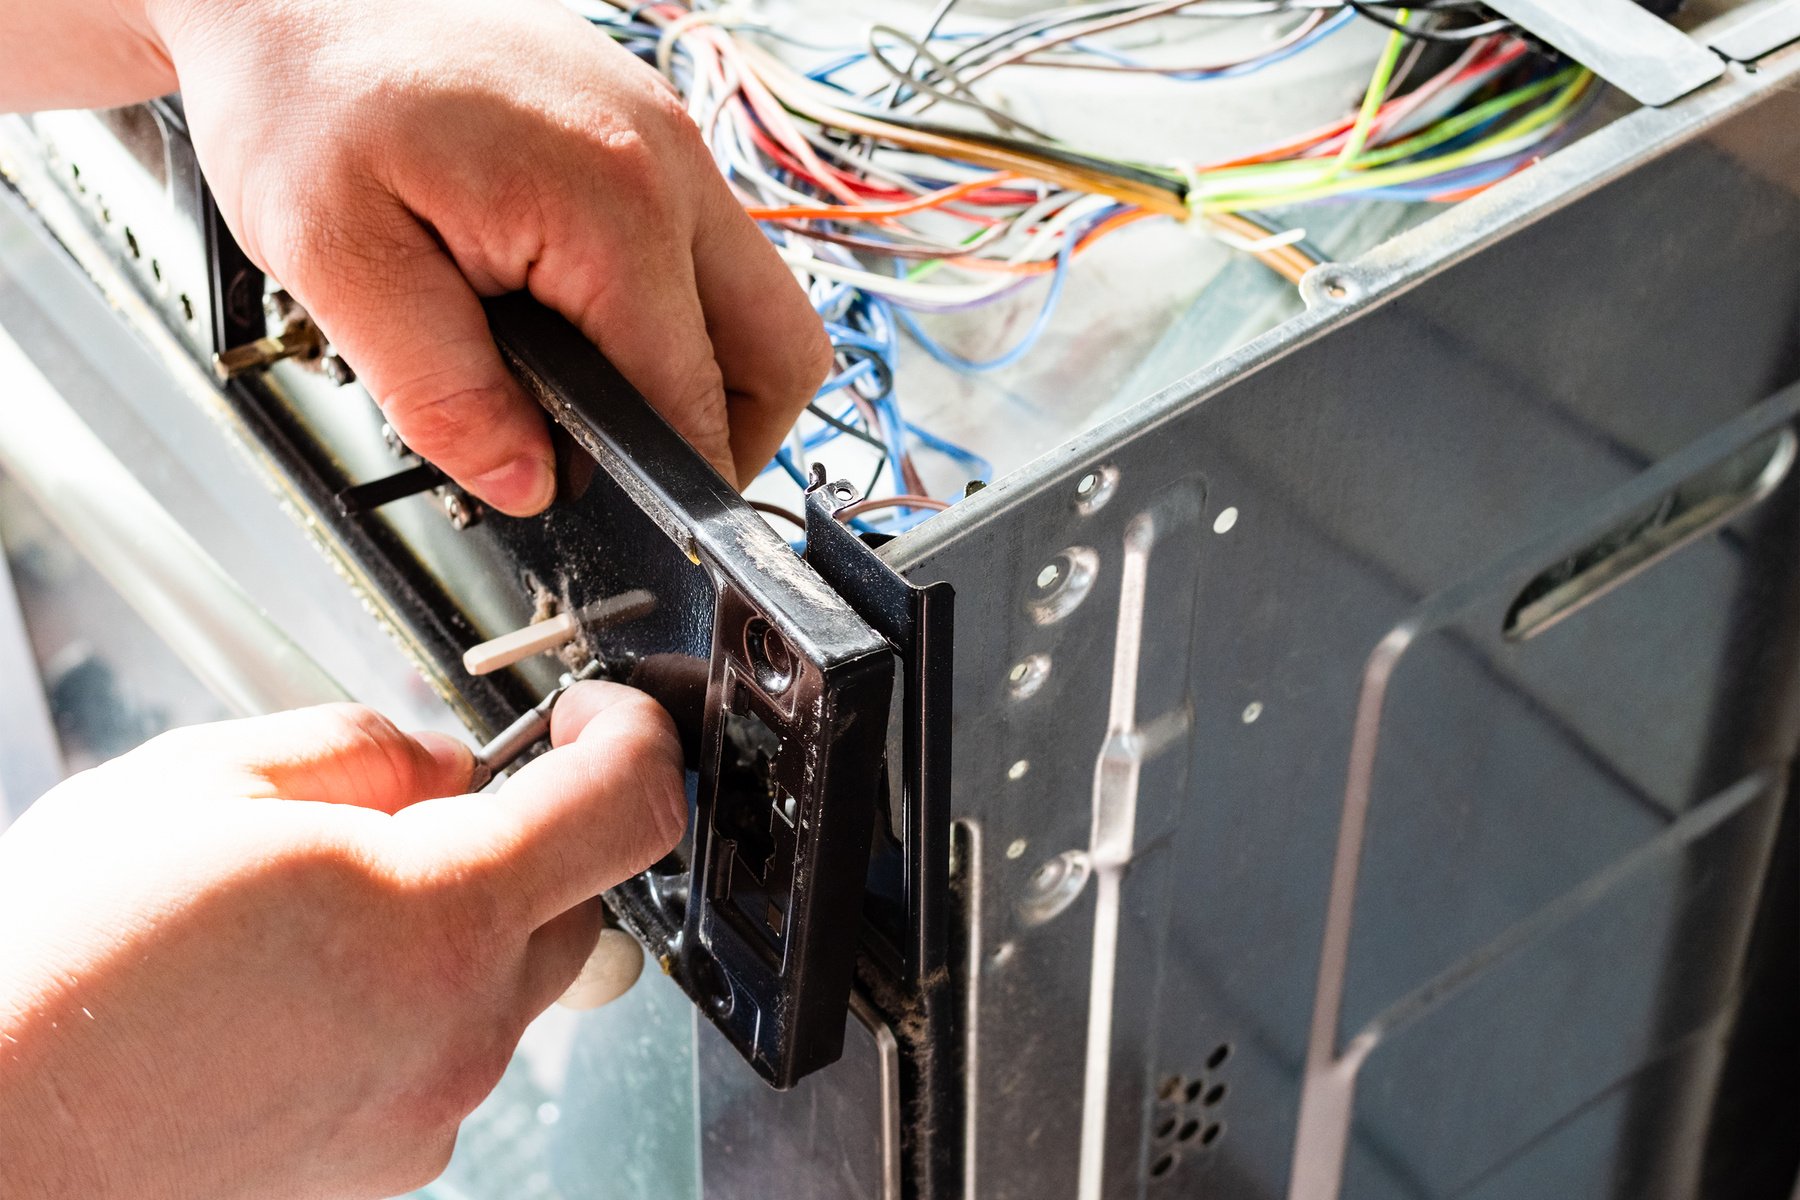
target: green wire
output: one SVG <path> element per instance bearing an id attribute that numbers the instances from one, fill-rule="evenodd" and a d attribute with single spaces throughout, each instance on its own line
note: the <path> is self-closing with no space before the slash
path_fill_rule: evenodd
<path id="1" fill-rule="evenodd" d="M 1487 160 L 1494 149 L 1553 123 L 1571 106 L 1591 81 L 1591 74 L 1580 70 L 1555 98 L 1497 132 L 1465 148 L 1427 160 L 1359 172 L 1355 175 L 1270 195 L 1257 192 L 1214 196 L 1201 206 L 1203 212 L 1235 211 L 1240 208 L 1303 202 L 1347 192 L 1412 182 Z"/>
<path id="2" fill-rule="evenodd" d="M 1571 82 L 1582 70 L 1578 67 L 1570 67 L 1556 74 L 1523 86 L 1446 119 L 1410 138 L 1377 148 L 1362 158 L 1358 167 L 1376 166 L 1407 157 L 1450 140 L 1500 114 L 1524 104 Z"/>
<path id="3" fill-rule="evenodd" d="M 1393 31 L 1388 38 L 1350 133 L 1325 176 L 1326 181 L 1344 173 L 1362 152 L 1383 103 L 1402 49 L 1408 36 L 1401 28 Z M 1410 18 L 1411 9 L 1401 8 L 1396 11 L 1395 24 L 1405 28 Z"/>
<path id="4" fill-rule="evenodd" d="M 1405 33 L 1395 30 L 1387 39 L 1351 129 L 1338 154 L 1331 161 L 1295 161 L 1259 164 L 1212 173 L 1210 179 L 1246 177 L 1256 179 L 1269 179 L 1288 176 L 1315 183 L 1329 181 L 1354 168 L 1355 161 L 1365 147 L 1389 87 L 1402 50 L 1407 40 Z M 1404 26 L 1410 18 L 1410 9 L 1399 9 L 1395 19 Z M 1190 203 L 1199 204 L 1200 197 L 1190 196 Z"/>

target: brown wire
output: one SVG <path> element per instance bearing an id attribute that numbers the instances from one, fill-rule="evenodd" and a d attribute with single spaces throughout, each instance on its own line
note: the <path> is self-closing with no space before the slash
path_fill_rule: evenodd
<path id="1" fill-rule="evenodd" d="M 869 512 L 900 507 L 919 508 L 942 512 L 950 507 L 949 503 L 926 496 L 915 494 L 903 494 L 895 496 L 867 499 L 848 505 L 834 513 L 835 518 L 842 522 Z"/>
<path id="2" fill-rule="evenodd" d="M 1020 174 L 1080 191 L 1107 195 L 1157 213 L 1184 219 L 1189 215 L 1184 197 L 1170 190 L 1118 176 L 1106 174 L 983 141 L 953 137 L 927 130 L 910 128 L 844 109 L 824 98 L 827 90 L 800 76 L 758 46 L 746 42 L 738 51 L 750 60 L 761 82 L 782 104 L 809 120 L 925 153 Z"/>
<path id="3" fill-rule="evenodd" d="M 778 505 L 755 499 L 747 501 L 754 510 L 782 518 L 804 531 L 807 527 L 805 520 L 790 510 Z"/>
<path id="4" fill-rule="evenodd" d="M 1291 244 L 1249 252 L 1270 269 L 1297 285 L 1306 271 L 1320 264 L 1295 245 Z M 1250 242 L 1266 241 L 1269 233 L 1255 224 L 1230 213 L 1212 213 L 1206 218 Z"/>

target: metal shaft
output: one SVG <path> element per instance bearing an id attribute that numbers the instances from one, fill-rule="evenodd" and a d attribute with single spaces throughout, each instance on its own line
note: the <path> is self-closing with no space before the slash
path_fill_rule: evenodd
<path id="1" fill-rule="evenodd" d="M 564 676 L 561 684 L 475 752 L 475 766 L 470 785 L 470 791 L 480 791 L 500 772 L 509 767 L 549 734 L 554 707 L 568 688 L 577 682 L 593 678 L 600 672 L 600 663 L 592 662 L 575 674 Z"/>

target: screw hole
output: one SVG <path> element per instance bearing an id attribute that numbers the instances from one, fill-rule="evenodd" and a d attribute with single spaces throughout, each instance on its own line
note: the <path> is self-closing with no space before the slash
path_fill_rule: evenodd
<path id="1" fill-rule="evenodd" d="M 1189 1120 L 1182 1125 L 1176 1139 L 1183 1142 L 1191 1141 L 1200 1130 L 1200 1123 L 1196 1120 Z"/>
<path id="2" fill-rule="evenodd" d="M 1175 1116 L 1167 1116 L 1158 1121 L 1153 1130 L 1153 1136 L 1158 1139 L 1165 1139 L 1175 1132 L 1177 1122 Z"/>
<path id="3" fill-rule="evenodd" d="M 1047 655 L 1036 652 L 1014 664 L 1008 674 L 1011 697 L 1016 700 L 1022 700 L 1034 694 L 1040 689 L 1050 673 L 1051 661 Z"/>
<path id="4" fill-rule="evenodd" d="M 1218 1045 L 1207 1058 L 1205 1066 L 1209 1069 L 1216 1069 L 1224 1064 L 1232 1053 L 1232 1048 L 1229 1043 Z"/>
<path id="5" fill-rule="evenodd" d="M 1204 1081 L 1196 1079 L 1187 1084 L 1184 1092 L 1185 1100 L 1191 1103 L 1198 1101 L 1202 1096 L 1204 1089 Z"/>
<path id="6" fill-rule="evenodd" d="M 1164 1154 L 1155 1160 L 1150 1169 L 1151 1177 L 1161 1178 L 1169 1174 L 1175 1164 L 1174 1155 Z"/>
<path id="7" fill-rule="evenodd" d="M 1051 624 L 1065 617 L 1081 604 L 1091 589 L 1098 573 L 1098 554 L 1088 547 L 1071 547 L 1057 554 L 1036 573 L 1034 592 L 1027 606 L 1031 619 L 1039 625 Z"/>
<path id="8" fill-rule="evenodd" d="M 1219 1083 L 1210 1088 L 1203 1097 L 1202 1103 L 1209 1107 L 1217 1105 L 1225 1097 L 1227 1089 L 1225 1083 Z"/>
<path id="9" fill-rule="evenodd" d="M 1216 1123 L 1207 1126 L 1200 1136 L 1201 1145 L 1209 1146 L 1215 1143 L 1223 1131 L 1223 1124 Z"/>
<path id="10" fill-rule="evenodd" d="M 1116 489 L 1119 473 L 1116 467 L 1108 465 L 1096 468 L 1081 476 L 1075 487 L 1075 508 L 1080 514 L 1089 515 L 1096 512 L 1108 502 Z"/>
<path id="11" fill-rule="evenodd" d="M 1014 907 L 1027 925 L 1043 924 L 1061 914 L 1080 896 L 1091 873 L 1091 864 L 1085 851 L 1065 851 L 1038 865 L 1028 877 L 1024 894 Z"/>
<path id="12" fill-rule="evenodd" d="M 765 620 L 759 617 L 750 620 L 745 627 L 745 653 L 759 683 L 771 695 L 779 695 L 792 683 L 795 672 L 795 656 L 782 635 Z"/>

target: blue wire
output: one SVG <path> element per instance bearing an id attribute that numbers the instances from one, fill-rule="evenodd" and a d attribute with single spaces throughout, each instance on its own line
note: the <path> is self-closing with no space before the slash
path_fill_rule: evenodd
<path id="1" fill-rule="evenodd" d="M 905 427 L 919 442 L 931 449 L 963 463 L 972 469 L 975 477 L 985 483 L 991 482 L 994 472 L 990 461 L 970 450 L 909 422 Z"/>
<path id="2" fill-rule="evenodd" d="M 1016 363 L 1030 351 L 1044 332 L 1060 298 L 1076 238 L 1072 230 L 1058 253 L 1048 292 L 1036 318 L 1018 342 L 1010 349 L 991 359 L 975 360 L 962 357 L 947 349 L 926 334 L 912 315 L 898 309 L 894 310 L 894 317 L 912 338 L 935 360 L 942 364 L 966 373 L 983 373 L 1003 369 Z M 1101 215 L 1110 215 L 1112 209 Z"/>
<path id="3" fill-rule="evenodd" d="M 1357 13 L 1346 8 L 1325 21 L 1300 40 L 1260 58 L 1211 71 L 1167 73 L 1166 77 L 1172 80 L 1189 82 L 1236 77 L 1255 73 L 1302 52 L 1354 22 Z M 832 84 L 831 76 L 870 57 L 866 51 L 850 54 L 807 73 L 809 78 Z M 1146 65 L 1142 61 L 1086 41 L 1069 43 L 1074 48 L 1121 65 L 1137 67 Z M 928 43 L 963 40 L 979 36 L 971 31 L 953 34 L 937 34 Z"/>
<path id="4" fill-rule="evenodd" d="M 1346 7 L 1321 24 L 1304 37 L 1292 44 L 1259 58 L 1213 70 L 1163 73 L 1167 79 L 1178 81 L 1191 82 L 1238 77 L 1253 74 L 1302 52 L 1354 22 L 1357 13 Z M 1141 60 L 1092 44 L 1075 43 L 1087 52 L 1123 66 L 1142 67 L 1149 65 Z"/>

